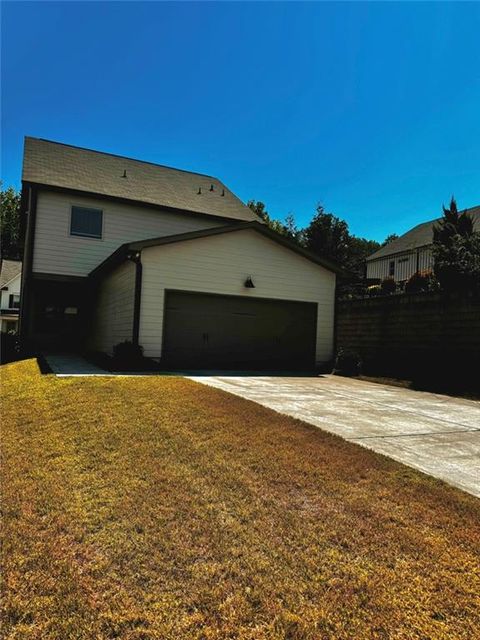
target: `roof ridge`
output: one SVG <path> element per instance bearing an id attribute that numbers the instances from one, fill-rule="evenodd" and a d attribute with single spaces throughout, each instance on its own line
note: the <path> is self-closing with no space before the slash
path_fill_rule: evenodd
<path id="1" fill-rule="evenodd" d="M 79 146 L 66 143 L 33 136 L 25 136 L 25 140 L 30 139 L 66 147 L 113 157 L 117 158 L 150 165 L 183 173 L 205 177 L 216 180 L 225 186 L 223 182 L 218 177 L 211 175 L 183 169 L 140 159 L 122 155 Z"/>

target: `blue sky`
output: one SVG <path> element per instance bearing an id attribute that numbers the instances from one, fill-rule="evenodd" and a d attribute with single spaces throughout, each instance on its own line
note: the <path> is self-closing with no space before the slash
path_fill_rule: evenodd
<path id="1" fill-rule="evenodd" d="M 2 4 L 2 177 L 5 184 L 20 184 L 23 135 L 32 135 L 210 174 L 221 177 L 244 201 L 252 198 L 264 201 L 272 216 L 282 218 L 291 211 L 301 225 L 308 223 L 318 202 L 349 223 L 352 233 L 379 240 L 437 214 L 453 192 L 462 208 L 480 203 L 480 3 L 84 3 L 10 2 Z"/>

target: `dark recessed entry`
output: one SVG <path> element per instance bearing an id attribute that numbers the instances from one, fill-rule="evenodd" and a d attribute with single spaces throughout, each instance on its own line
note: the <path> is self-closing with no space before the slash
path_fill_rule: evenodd
<path id="1" fill-rule="evenodd" d="M 164 324 L 163 361 L 166 367 L 182 369 L 205 369 L 212 368 L 246 370 L 302 370 L 313 369 L 315 362 L 317 304 L 279 300 L 170 291 L 166 293 Z"/>

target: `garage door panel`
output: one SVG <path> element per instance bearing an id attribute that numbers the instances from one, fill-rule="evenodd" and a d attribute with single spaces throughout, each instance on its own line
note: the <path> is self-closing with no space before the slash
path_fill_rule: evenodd
<path id="1" fill-rule="evenodd" d="M 279 368 L 300 369 L 311 368 L 314 362 L 317 304 L 265 299 L 170 291 L 166 293 L 163 352 L 165 364 L 175 368 L 275 369 Z"/>

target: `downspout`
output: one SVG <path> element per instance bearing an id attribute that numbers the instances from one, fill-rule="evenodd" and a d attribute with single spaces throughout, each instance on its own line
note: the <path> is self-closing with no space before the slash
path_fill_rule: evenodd
<path id="1" fill-rule="evenodd" d="M 23 349 L 24 343 L 28 338 L 29 328 L 28 324 L 29 320 L 28 317 L 31 304 L 31 294 L 30 289 L 33 264 L 34 238 L 36 222 L 37 204 L 37 191 L 33 186 L 28 186 L 27 207 L 26 215 L 27 219 L 22 265 L 22 270 L 20 300 L 19 327 L 19 334 L 22 344 Z"/>
<path id="2" fill-rule="evenodd" d="M 140 317 L 141 301 L 142 277 L 143 269 L 141 259 L 141 251 L 133 252 L 128 255 L 128 259 L 132 261 L 135 265 L 135 274 L 134 297 L 133 328 L 132 326 L 132 342 L 135 346 L 139 344 Z"/>
<path id="3" fill-rule="evenodd" d="M 339 305 L 338 300 L 338 274 L 335 274 L 334 299 L 334 307 L 333 314 L 334 312 L 333 325 L 333 345 L 332 362 L 331 371 L 329 366 L 327 373 L 333 373 L 334 369 L 335 369 L 336 359 L 338 352 L 338 309 Z M 317 321 L 317 333 L 318 331 L 318 319 Z M 317 341 L 317 335 L 316 338 Z"/>

